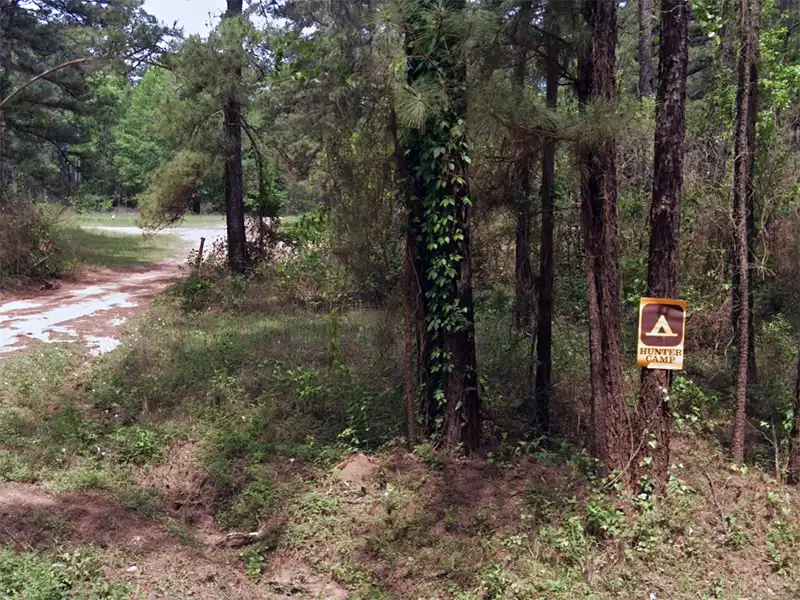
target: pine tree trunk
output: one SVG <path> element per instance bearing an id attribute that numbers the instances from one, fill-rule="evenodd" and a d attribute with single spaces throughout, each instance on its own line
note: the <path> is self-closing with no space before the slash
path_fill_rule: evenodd
<path id="1" fill-rule="evenodd" d="M 534 301 L 533 294 L 534 289 L 533 272 L 531 261 L 531 228 L 532 223 L 531 206 L 531 183 L 532 153 L 529 139 L 520 130 L 516 131 L 512 149 L 513 165 L 511 182 L 514 206 L 516 213 L 515 278 L 515 325 L 519 330 L 531 334 Z M 532 16 L 532 1 L 526 0 L 521 6 L 518 20 L 516 46 L 516 61 L 513 78 L 514 94 L 520 104 L 524 101 L 528 54 L 525 36 Z"/>
<path id="2" fill-rule="evenodd" d="M 790 437 L 787 472 L 789 483 L 796 485 L 800 483 L 800 345 L 798 345 L 797 367 L 795 385 L 795 399 L 794 406 L 793 425 Z"/>
<path id="3" fill-rule="evenodd" d="M 741 27 L 741 44 L 738 71 L 736 114 L 736 128 L 734 142 L 733 214 L 734 224 L 734 259 L 738 275 L 738 286 L 733 290 L 735 306 L 739 305 L 736 321 L 738 327 L 736 392 L 731 454 L 734 461 L 744 462 L 744 435 L 746 420 L 746 396 L 750 366 L 750 250 L 748 242 L 748 222 L 753 203 L 753 183 L 757 90 L 757 58 L 758 24 L 760 12 L 759 0 L 742 0 L 740 9 Z"/>
<path id="4" fill-rule="evenodd" d="M 12 52 L 10 35 L 6 32 L 11 28 L 11 16 L 12 0 L 0 0 L 0 102 L 11 92 L 11 64 Z M 10 150 L 9 145 L 9 132 L 5 108 L 0 108 L 0 213 L 6 209 L 10 200 L 11 176 L 11 169 L 9 157 Z"/>
<path id="5" fill-rule="evenodd" d="M 615 156 L 616 142 L 611 136 L 599 141 L 592 141 L 581 149 L 582 218 L 589 304 L 590 348 L 594 450 L 608 470 L 622 468 L 631 457 L 630 421 L 623 395 L 621 337 L 621 291 L 619 261 L 619 211 L 618 207 Z M 617 30 L 615 0 L 584 0 L 584 16 L 589 28 L 589 38 L 580 57 L 578 89 L 579 101 L 583 107 L 591 101 L 614 105 L 618 100 L 615 77 Z"/>
<path id="6" fill-rule="evenodd" d="M 644 98 L 652 96 L 653 92 L 653 73 L 652 50 L 653 39 L 652 34 L 653 12 L 653 0 L 638 0 L 638 21 L 639 29 L 638 50 L 637 57 L 639 65 L 639 94 L 640 98 Z"/>
<path id="7" fill-rule="evenodd" d="M 422 53 L 415 42 L 429 34 L 428 11 L 441 9 L 433 0 L 415 0 L 411 5 L 407 22 L 406 51 L 409 84 L 434 72 L 448 84 L 449 104 L 445 113 L 433 115 L 419 128 L 412 129 L 407 137 L 407 146 L 403 154 L 409 179 L 410 207 L 410 229 L 414 229 L 415 257 L 423 295 L 425 323 L 421 324 L 425 386 L 421 406 L 422 418 L 429 432 L 440 422 L 442 446 L 452 449 L 461 445 L 466 450 L 475 449 L 481 440 L 480 401 L 477 382 L 470 240 L 470 207 L 466 152 L 468 147 L 464 126 L 467 109 L 465 58 L 462 51 L 463 40 L 457 28 L 443 27 Z M 466 0 L 452 0 L 444 5 L 444 20 L 459 19 L 465 8 Z"/>
<path id="8" fill-rule="evenodd" d="M 541 206 L 540 257 L 538 287 L 538 304 L 537 317 L 535 394 L 534 420 L 538 429 L 543 432 L 548 432 L 550 428 L 550 406 L 552 390 L 552 323 L 554 282 L 555 181 L 556 140 L 553 135 L 544 140 L 542 155 L 542 179 L 540 192 Z M 547 47 L 546 82 L 546 100 L 548 108 L 555 110 L 557 106 L 559 78 L 559 51 L 557 33 L 553 27 L 555 20 L 551 16 Z"/>
<path id="9" fill-rule="evenodd" d="M 648 296 L 659 298 L 678 298 L 679 255 L 685 127 L 685 108 L 688 55 L 688 0 L 662 0 L 659 58 L 659 78 L 656 103 L 656 128 L 654 150 L 654 176 L 650 214 L 651 227 L 648 268 Z M 634 461 L 633 480 L 634 486 L 646 474 L 651 484 L 659 487 L 665 483 L 670 461 L 670 431 L 671 421 L 666 398 L 671 381 L 671 371 L 656 369 L 642 369 L 638 431 L 640 436 L 637 455 Z M 648 457 L 652 459 L 647 465 L 644 459 Z"/>
<path id="10" fill-rule="evenodd" d="M 461 443 L 468 450 L 479 447 L 481 434 L 480 401 L 478 390 L 475 342 L 473 297 L 469 226 L 469 207 L 463 202 L 459 202 L 455 210 L 456 221 L 464 232 L 463 240 L 457 244 L 457 252 L 461 257 L 456 280 L 456 299 L 460 308 L 465 311 L 466 325 L 455 331 L 445 331 L 443 347 L 450 356 L 451 369 L 445 372 L 443 378 L 443 388 L 446 400 L 442 433 L 442 440 L 445 447 L 454 448 Z M 467 193 L 465 188 L 461 193 Z"/>
<path id="11" fill-rule="evenodd" d="M 463 325 L 454 329 L 444 329 L 442 347 L 450 357 L 450 368 L 443 373 L 443 389 L 446 400 L 442 428 L 442 440 L 445 447 L 454 448 L 461 444 L 467 451 L 479 447 L 481 434 L 480 401 L 478 390 L 475 340 L 472 271 L 470 244 L 470 209 L 467 165 L 459 152 L 450 157 L 462 180 L 451 179 L 442 192 L 455 200 L 452 213 L 456 227 L 462 234 L 461 239 L 453 240 L 452 249 L 454 255 L 460 256 L 456 269 L 457 273 L 454 284 L 454 300 L 464 315 Z M 452 116 L 465 123 L 467 110 L 466 84 L 467 80 L 466 63 L 463 57 L 448 56 L 449 67 L 445 71 L 447 79 L 454 84 L 451 94 Z M 466 0 L 452 0 L 449 6 L 454 14 L 463 13 L 466 6 Z M 445 45 L 450 54 L 461 40 L 454 39 Z"/>
<path id="12" fill-rule="evenodd" d="M 226 212 L 228 247 L 228 258 L 231 269 L 240 273 L 245 271 L 247 264 L 246 240 L 244 210 L 243 152 L 242 143 L 242 112 L 240 100 L 235 95 L 227 101 L 224 112 L 226 145 L 225 178 Z M 242 15 L 243 0 L 227 0 L 226 18 L 235 18 Z M 242 68 L 236 68 L 235 75 L 237 82 L 241 82 Z"/>

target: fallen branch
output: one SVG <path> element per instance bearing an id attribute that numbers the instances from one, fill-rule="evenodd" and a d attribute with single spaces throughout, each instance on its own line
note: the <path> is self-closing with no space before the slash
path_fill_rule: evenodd
<path id="1" fill-rule="evenodd" d="M 245 546 L 251 545 L 259 541 L 264 538 L 264 533 L 261 531 L 257 531 L 253 532 L 233 532 L 228 534 L 213 544 L 219 548 L 241 548 Z"/>

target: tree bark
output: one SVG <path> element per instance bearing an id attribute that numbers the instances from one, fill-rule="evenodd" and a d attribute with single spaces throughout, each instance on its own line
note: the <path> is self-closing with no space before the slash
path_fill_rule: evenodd
<path id="1" fill-rule="evenodd" d="M 450 102 L 447 110 L 428 119 L 422 127 L 409 132 L 405 157 L 412 211 L 420 225 L 412 224 L 415 229 L 416 256 L 420 262 L 421 285 L 424 291 L 425 315 L 424 363 L 427 388 L 423 394 L 422 415 L 430 430 L 441 419 L 441 442 L 444 447 L 470 450 L 478 447 L 481 432 L 480 405 L 477 382 L 470 240 L 470 206 L 467 167 L 467 138 L 464 130 L 467 108 L 466 85 L 466 64 L 462 50 L 463 39 L 457 29 L 443 27 L 421 53 L 415 42 L 429 34 L 428 10 L 439 8 L 433 0 L 416 0 L 407 20 L 406 45 L 408 80 L 412 83 L 435 72 L 446 81 Z M 458 18 L 465 10 L 466 0 L 453 0 L 445 5 L 445 21 Z"/>
<path id="2" fill-rule="evenodd" d="M 403 372 L 405 401 L 407 424 L 407 443 L 409 451 L 412 451 L 416 443 L 416 424 L 417 420 L 414 370 L 415 358 L 414 354 L 415 342 L 419 343 L 419 331 L 415 339 L 414 323 L 419 327 L 418 313 L 421 304 L 416 282 L 418 277 L 417 266 L 418 262 L 415 258 L 416 247 L 415 220 L 412 194 L 409 188 L 409 178 L 402 146 L 400 142 L 396 112 L 392 106 L 389 119 L 389 126 L 394 148 L 393 155 L 398 183 L 398 193 L 401 197 L 406 214 L 406 232 L 404 237 L 405 247 L 403 282 L 404 343 Z M 420 363 L 418 352 L 416 362 Z"/>
<path id="3" fill-rule="evenodd" d="M 555 178 L 556 136 L 549 136 L 544 140 L 542 155 L 542 177 L 540 193 L 541 209 L 540 253 L 538 287 L 538 302 L 536 334 L 536 368 L 534 392 L 534 423 L 541 432 L 550 432 L 550 408 L 552 389 L 552 322 L 554 287 L 554 250 L 555 206 Z M 560 74 L 559 69 L 559 49 L 554 18 L 550 14 L 549 33 L 547 40 L 546 86 L 546 101 L 548 108 L 555 111 L 557 105 Z"/>
<path id="4" fill-rule="evenodd" d="M 14 0 L 0 0 L 0 100 L 5 98 L 11 93 L 11 64 L 12 52 L 11 41 L 9 32 L 12 25 L 12 9 L 14 4 Z M 11 185 L 12 181 L 9 155 L 10 151 L 9 144 L 9 132 L 5 107 L 0 107 L 0 213 L 7 209 L 10 199 Z"/>
<path id="5" fill-rule="evenodd" d="M 443 348 L 450 357 L 450 368 L 443 373 L 443 387 L 445 402 L 442 430 L 442 440 L 445 447 L 454 448 L 461 445 L 468 451 L 479 447 L 481 434 L 480 399 L 478 391 L 473 302 L 472 269 L 470 246 L 470 211 L 468 170 L 462 151 L 457 151 L 449 157 L 461 179 L 451 178 L 442 192 L 456 201 L 451 211 L 457 229 L 462 237 L 451 242 L 451 255 L 459 256 L 453 288 L 453 298 L 464 316 L 462 325 L 454 328 L 446 328 L 443 333 Z M 448 55 L 445 61 L 449 65 L 445 70 L 446 76 L 453 85 L 451 93 L 452 116 L 462 123 L 466 123 L 467 105 L 466 85 L 467 81 L 466 62 L 457 49 L 462 41 L 451 34 L 451 39 L 445 41 L 444 48 Z M 452 0 L 450 7 L 455 15 L 465 12 L 466 0 Z M 462 139 L 466 147 L 466 136 L 462 133 Z"/>
<path id="6" fill-rule="evenodd" d="M 652 96 L 654 87 L 653 82 L 653 71 L 652 50 L 653 38 L 652 34 L 653 12 L 653 0 L 639 0 L 638 5 L 638 21 L 639 29 L 638 50 L 637 57 L 639 65 L 639 94 L 640 98 L 644 98 Z"/>
<path id="7" fill-rule="evenodd" d="M 619 265 L 618 210 L 615 154 L 616 146 L 614 138 L 608 135 L 603 139 L 586 141 L 580 149 L 582 201 L 582 218 L 589 304 L 591 382 L 592 390 L 592 419 L 595 453 L 608 470 L 623 468 L 631 457 L 630 421 L 623 395 L 621 339 L 621 290 Z M 615 75 L 617 33 L 615 0 L 584 0 L 583 11 L 589 30 L 589 38 L 580 57 L 578 91 L 580 106 L 593 102 L 613 105 L 618 102 Z"/>
<path id="8" fill-rule="evenodd" d="M 443 421 L 442 438 L 445 447 L 453 448 L 462 444 L 467 451 L 479 447 L 481 434 L 480 401 L 478 390 L 474 322 L 474 315 L 469 225 L 470 211 L 468 205 L 462 201 L 457 203 L 455 218 L 463 233 L 463 239 L 456 244 L 456 251 L 461 256 L 455 286 L 455 299 L 465 315 L 465 324 L 456 330 L 444 332 L 443 348 L 450 356 L 451 369 L 445 371 L 443 385 L 446 402 Z M 464 189 L 456 192 L 455 197 L 466 197 L 467 189 L 464 183 Z M 464 164 L 462 172 L 466 181 L 466 169 Z"/>
<path id="9" fill-rule="evenodd" d="M 790 437 L 789 451 L 787 471 L 788 483 L 796 485 L 800 482 L 800 345 L 798 345 L 797 367 L 795 385 L 795 399 L 794 406 L 793 425 Z"/>
<path id="10" fill-rule="evenodd" d="M 242 67 L 236 67 L 234 74 L 236 84 L 233 94 L 227 101 L 224 111 L 226 145 L 225 178 L 226 214 L 228 245 L 228 261 L 232 270 L 241 273 L 246 270 L 247 259 L 244 205 L 242 118 L 241 102 L 237 95 L 242 77 Z M 226 20 L 242 16 L 243 0 L 227 0 Z"/>
<path id="11" fill-rule="evenodd" d="M 534 286 L 531 258 L 531 227 L 532 223 L 531 204 L 531 186 L 532 150 L 529 139 L 518 129 L 515 133 L 512 149 L 513 163 L 511 183 L 513 203 L 516 213 L 515 280 L 515 324 L 519 330 L 530 334 L 532 328 L 534 300 L 533 296 Z M 521 6 L 517 25 L 516 48 L 516 61 L 513 77 L 514 94 L 520 104 L 524 101 L 528 56 L 526 34 L 532 15 L 532 0 L 526 0 Z"/>
<path id="12" fill-rule="evenodd" d="M 738 327 L 737 369 L 734 418 L 731 451 L 732 459 L 737 462 L 744 462 L 744 435 L 746 420 L 746 396 L 750 366 L 750 245 L 748 241 L 748 223 L 753 205 L 753 172 L 755 153 L 755 135 L 757 92 L 758 22 L 760 14 L 760 0 L 741 0 L 740 14 L 741 22 L 741 43 L 738 70 L 736 113 L 736 128 L 734 141 L 733 217 L 734 221 L 734 260 L 738 273 L 738 287 L 733 289 L 734 305 L 738 305 L 738 314 L 735 319 Z"/>
<path id="13" fill-rule="evenodd" d="M 688 59 L 688 0 L 661 0 L 661 20 L 659 58 L 659 78 L 656 103 L 656 127 L 654 149 L 654 175 L 650 213 L 651 226 L 648 267 L 648 297 L 677 298 L 679 289 L 678 283 L 684 148 L 686 84 Z M 659 369 L 642 369 L 638 428 L 638 451 L 632 472 L 634 486 L 646 475 L 653 486 L 660 487 L 666 482 L 670 457 L 670 435 L 671 419 L 666 398 L 671 382 L 671 372 Z"/>

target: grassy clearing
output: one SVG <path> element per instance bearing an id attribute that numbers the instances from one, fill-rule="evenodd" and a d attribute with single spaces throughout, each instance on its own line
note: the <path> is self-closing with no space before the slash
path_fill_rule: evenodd
<path id="1" fill-rule="evenodd" d="M 723 451 L 702 423 L 682 418 L 669 488 L 662 496 L 628 496 L 595 479 L 593 461 L 569 444 L 543 446 L 514 436 L 514 410 L 490 382 L 520 379 L 508 363 L 515 347 L 503 322 L 484 319 L 479 331 L 485 393 L 491 418 L 489 454 L 468 459 L 441 455 L 426 445 L 409 454 L 402 447 L 402 395 L 398 333 L 393 316 L 371 311 L 316 313 L 277 304 L 275 285 L 231 280 L 210 282 L 213 307 L 198 311 L 190 282 L 162 301 L 133 327 L 122 348 L 89 365 L 67 346 L 40 349 L 0 362 L 0 480 L 9 485 L 32 484 L 69 504 L 101 503 L 101 514 L 119 512 L 158 543 L 147 559 L 113 540 L 95 557 L 115 574 L 124 564 L 151 564 L 164 598 L 183 597 L 200 585 L 187 556 L 188 582 L 178 576 L 174 561 L 220 532 L 261 530 L 262 541 L 237 552 L 212 551 L 215 561 L 224 556 L 241 598 L 276 592 L 311 599 L 326 585 L 337 585 L 355 599 L 550 600 L 641 598 L 696 599 L 797 598 L 800 555 L 797 494 L 757 469 L 727 468 Z M 43 539 L 35 548 L 3 555 L 11 565 L 33 560 L 32 576 L 46 582 L 49 567 L 64 548 L 84 548 L 87 538 L 69 532 L 73 512 L 67 510 L 8 535 L 0 527 L 0 542 L 15 545 L 15 539 Z M 557 360 L 573 361 L 568 326 L 560 325 L 565 342 Z M 684 410 L 687 398 L 677 397 L 676 410 Z M 170 556 L 171 566 L 148 562 Z M 106 541 L 102 524 L 95 535 Z M 133 590 L 151 589 L 136 581 Z"/>
<path id="2" fill-rule="evenodd" d="M 80 226 L 87 227 L 105 226 L 110 227 L 139 227 L 139 216 L 137 212 L 110 212 L 108 213 L 83 213 L 79 215 L 71 215 L 70 221 Z M 225 226 L 225 216 L 221 214 L 205 214 L 197 215 L 189 213 L 180 222 L 175 224 L 174 227 L 181 228 L 212 228 Z M 300 216 L 295 215 L 281 216 L 281 221 L 284 226 L 292 226 L 299 221 Z"/>
<path id="3" fill-rule="evenodd" d="M 75 260 L 83 267 L 98 267 L 120 269 L 145 266 L 173 256 L 186 245 L 178 237 L 167 235 L 153 235 L 149 236 L 122 234 L 106 231 L 89 230 L 71 227 L 64 232 L 74 253 Z"/>
<path id="4" fill-rule="evenodd" d="M 137 212 L 110 212 L 108 213 L 86 213 L 71 216 L 70 220 L 79 226 L 88 227 L 98 226 L 117 227 L 139 227 L 139 216 Z M 225 227 L 225 216 L 221 214 L 205 214 L 199 215 L 187 214 L 181 222 L 176 224 L 175 227 L 184 228 L 204 228 Z"/>

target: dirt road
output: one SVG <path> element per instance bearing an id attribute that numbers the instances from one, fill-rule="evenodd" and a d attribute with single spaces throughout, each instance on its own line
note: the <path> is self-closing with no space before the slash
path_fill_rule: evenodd
<path id="1" fill-rule="evenodd" d="M 201 237 L 205 237 L 209 245 L 215 238 L 224 237 L 224 229 L 201 229 L 179 228 L 163 230 L 158 233 L 177 236 L 185 243 L 175 249 L 175 256 L 143 268 L 121 271 L 106 270 L 90 273 L 79 282 L 62 284 L 56 289 L 28 293 L 0 302 L 0 357 L 37 344 L 62 343 L 75 343 L 83 345 L 91 354 L 98 355 L 112 350 L 120 344 L 118 337 L 119 327 L 131 317 L 145 308 L 149 299 L 186 274 L 185 257 L 188 248 L 197 246 Z M 95 227 L 96 230 L 104 230 L 120 234 L 141 235 L 143 230 L 133 227 Z"/>

